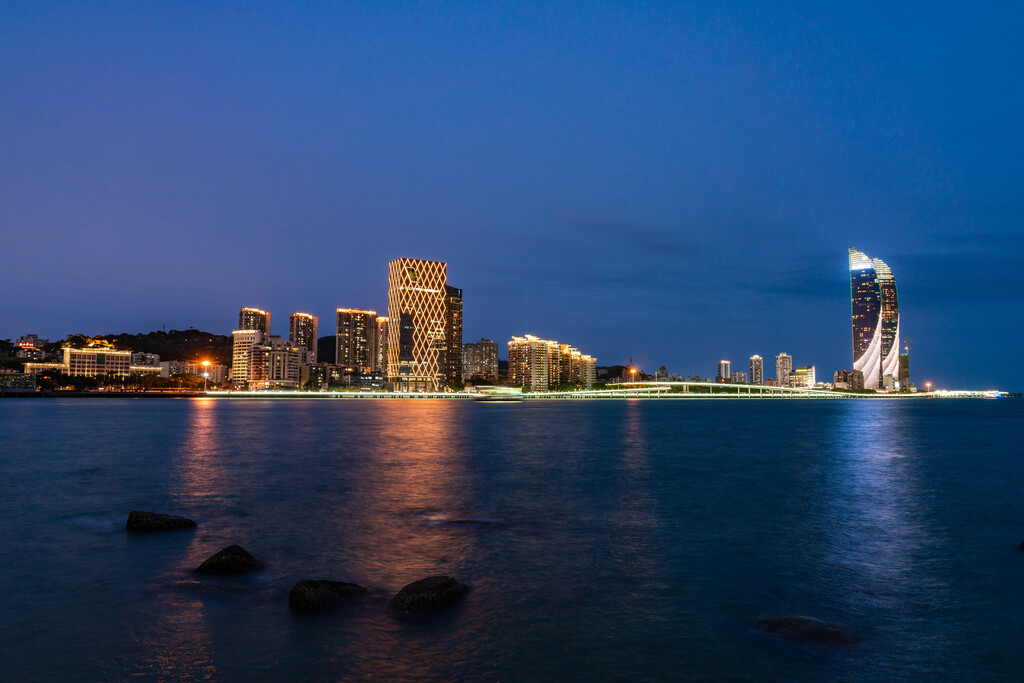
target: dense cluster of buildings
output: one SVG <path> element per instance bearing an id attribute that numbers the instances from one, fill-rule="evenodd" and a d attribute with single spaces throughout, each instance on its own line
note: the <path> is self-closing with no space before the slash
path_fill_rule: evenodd
<path id="1" fill-rule="evenodd" d="M 792 358 L 789 354 L 783 352 L 775 356 L 775 379 L 764 377 L 764 365 L 763 358 L 756 354 L 749 358 L 749 374 L 741 370 L 732 371 L 730 360 L 720 360 L 715 381 L 723 383 L 746 384 L 798 388 L 813 388 L 817 385 L 814 365 L 793 369 Z"/>
<path id="2" fill-rule="evenodd" d="M 271 312 L 249 307 L 239 309 L 237 329 L 232 330 L 232 357 L 230 367 L 203 361 L 160 361 L 158 356 L 101 346 L 85 348 L 61 348 L 59 357 L 43 353 L 50 341 L 31 334 L 17 340 L 16 356 L 25 359 L 26 374 L 54 371 L 73 376 L 123 378 L 135 375 L 171 377 L 191 374 L 241 389 L 320 388 L 343 386 L 389 388 L 399 391 L 438 391 L 470 382 L 501 383 L 542 391 L 565 385 L 590 388 L 597 379 L 597 359 L 570 345 L 532 335 L 514 336 L 508 342 L 507 373 L 500 372 L 499 344 L 487 338 L 463 344 L 463 291 L 447 283 L 447 263 L 399 257 L 388 264 L 387 316 L 370 309 L 337 308 L 333 335 L 320 337 L 318 316 L 300 311 L 290 314 L 287 339 L 271 333 Z M 756 354 L 749 358 L 748 371 L 733 368 L 729 360 L 718 361 L 716 382 L 811 389 L 824 387 L 857 390 L 911 391 L 908 353 L 899 353 L 900 331 L 897 289 L 891 269 L 883 262 L 852 247 L 849 251 L 853 356 L 853 369 L 836 371 L 830 383 L 818 382 L 814 365 L 794 368 L 792 357 L 784 352 L 775 356 L 775 378 L 765 377 L 763 357 Z M 631 362 L 621 380 L 641 380 Z M 670 379 L 663 365 L 654 379 Z"/>
<path id="3" fill-rule="evenodd" d="M 463 291 L 447 282 L 447 263 L 399 257 L 388 264 L 388 316 L 380 316 L 373 309 L 337 308 L 333 358 L 319 358 L 318 317 L 308 313 L 294 313 L 290 316 L 288 340 L 271 334 L 271 313 L 257 308 L 241 308 L 238 327 L 233 333 L 232 385 L 248 389 L 344 386 L 389 387 L 397 391 L 438 391 L 470 381 L 499 382 L 499 344 L 489 339 L 463 345 Z M 545 389 L 565 382 L 590 387 L 595 379 L 596 360 L 565 344 L 529 337 L 545 346 L 544 357 L 522 359 L 507 376 L 508 384 Z M 521 338 L 514 337 L 509 343 L 511 358 Z"/>

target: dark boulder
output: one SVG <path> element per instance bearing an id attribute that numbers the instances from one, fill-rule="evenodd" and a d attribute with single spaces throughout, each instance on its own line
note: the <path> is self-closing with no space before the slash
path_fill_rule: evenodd
<path id="1" fill-rule="evenodd" d="M 299 612 L 314 613 L 334 609 L 368 594 L 370 589 L 351 583 L 323 580 L 304 580 L 297 583 L 291 590 L 289 596 L 289 605 L 291 609 Z"/>
<path id="2" fill-rule="evenodd" d="M 469 587 L 453 578 L 448 576 L 432 576 L 407 585 L 393 597 L 390 604 L 395 608 L 405 612 L 422 612 L 431 611 L 448 607 L 456 602 L 469 592 Z"/>
<path id="3" fill-rule="evenodd" d="M 262 569 L 264 565 L 244 549 L 237 545 L 231 545 L 221 550 L 207 559 L 196 569 L 196 573 L 225 575 L 246 573 Z"/>
<path id="4" fill-rule="evenodd" d="M 127 531 L 139 532 L 170 531 L 194 528 L 197 526 L 195 521 L 185 517 L 157 513 L 145 511 L 133 510 L 129 514 L 126 526 Z"/>
<path id="5" fill-rule="evenodd" d="M 853 639 L 838 625 L 807 616 L 784 616 L 759 619 L 754 622 L 757 627 L 766 632 L 783 639 L 794 642 L 827 645 L 846 645 L 852 643 Z"/>

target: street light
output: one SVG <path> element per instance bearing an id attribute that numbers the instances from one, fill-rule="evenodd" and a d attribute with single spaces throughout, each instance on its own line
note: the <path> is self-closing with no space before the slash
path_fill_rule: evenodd
<path id="1" fill-rule="evenodd" d="M 636 377 L 637 369 L 635 368 L 631 368 L 630 371 L 632 375 L 632 382 L 635 383 L 636 381 Z"/>
<path id="2" fill-rule="evenodd" d="M 930 392 L 931 384 L 931 382 L 926 382 L 925 384 L 927 393 L 928 392 Z"/>
<path id="3" fill-rule="evenodd" d="M 211 364 L 210 360 L 204 360 L 201 364 L 204 368 L 204 374 L 203 372 L 204 382 L 204 394 L 207 390 L 207 382 L 209 374 L 208 369 Z"/>

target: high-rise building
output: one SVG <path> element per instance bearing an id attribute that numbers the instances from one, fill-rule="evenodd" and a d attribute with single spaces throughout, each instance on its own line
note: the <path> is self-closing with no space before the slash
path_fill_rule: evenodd
<path id="1" fill-rule="evenodd" d="M 743 371 L 733 371 L 731 374 L 731 382 L 735 384 L 747 384 L 747 373 Z"/>
<path id="2" fill-rule="evenodd" d="M 243 388 L 248 388 L 250 382 L 261 381 L 261 376 L 253 376 L 252 365 L 253 348 L 262 343 L 264 335 L 257 329 L 233 330 L 232 382 Z"/>
<path id="3" fill-rule="evenodd" d="M 759 355 L 755 354 L 749 358 L 750 383 L 756 385 L 762 385 L 764 381 L 763 372 L 763 358 Z"/>
<path id="4" fill-rule="evenodd" d="M 498 378 L 498 343 L 489 339 L 482 338 L 479 342 L 463 344 L 463 376 L 464 380 L 481 379 L 495 382 Z"/>
<path id="5" fill-rule="evenodd" d="M 783 387 L 789 386 L 789 376 L 792 370 L 792 357 L 783 352 L 775 356 L 775 378 L 778 383 L 778 386 Z"/>
<path id="6" fill-rule="evenodd" d="M 377 316 L 377 358 L 375 371 L 385 377 L 387 377 L 387 355 L 389 318 L 386 316 Z"/>
<path id="7" fill-rule="evenodd" d="M 445 381 L 448 386 L 462 384 L 462 342 L 463 320 L 463 301 L 461 289 L 445 285 L 445 301 L 446 305 L 445 320 Z"/>
<path id="8" fill-rule="evenodd" d="M 716 378 L 718 382 L 726 382 L 731 381 L 731 362 L 727 360 L 720 360 L 718 364 L 718 370 Z"/>
<path id="9" fill-rule="evenodd" d="M 910 390 L 909 354 L 904 353 L 899 355 L 899 384 L 900 390 L 905 392 Z"/>
<path id="10" fill-rule="evenodd" d="M 446 263 L 418 259 L 400 258 L 389 262 L 388 295 L 388 340 L 387 365 L 388 379 L 398 391 L 435 391 L 444 387 L 446 376 L 447 319 L 446 292 Z"/>
<path id="11" fill-rule="evenodd" d="M 899 316 L 897 290 L 891 269 L 880 259 L 873 259 L 855 248 L 849 248 L 849 257 L 851 296 L 851 313 L 854 369 L 864 372 L 865 389 L 877 389 L 886 385 L 885 377 L 892 377 L 894 382 L 898 379 L 899 367 Z"/>
<path id="12" fill-rule="evenodd" d="M 239 322 L 237 330 L 257 330 L 265 336 L 271 334 L 271 313 L 257 308 L 241 308 L 239 311 Z"/>
<path id="13" fill-rule="evenodd" d="M 309 362 L 313 363 L 317 362 L 318 322 L 318 317 L 307 313 L 292 313 L 289 320 L 289 340 L 292 344 L 307 349 L 309 357 Z"/>
<path id="14" fill-rule="evenodd" d="M 309 350 L 277 335 L 268 335 L 261 343 L 253 345 L 249 367 L 249 387 L 253 389 L 258 388 L 284 388 L 299 387 L 301 365 L 308 364 Z"/>
<path id="15" fill-rule="evenodd" d="M 508 380 L 510 385 L 527 387 L 534 391 L 547 391 L 552 385 L 552 360 L 555 359 L 554 367 L 558 368 L 557 359 L 558 342 L 543 340 L 533 335 L 528 334 L 523 337 L 513 336 L 508 344 L 509 361 Z M 552 346 L 556 352 L 552 355 Z M 554 372 L 557 378 L 558 369 Z"/>
<path id="16" fill-rule="evenodd" d="M 547 390 L 562 384 L 568 384 L 589 387 L 596 381 L 596 359 L 568 345 L 552 340 L 544 340 L 528 334 L 522 337 L 513 336 L 509 342 L 508 383 L 514 386 L 528 387 L 532 390 L 539 391 Z"/>
<path id="17" fill-rule="evenodd" d="M 336 364 L 354 369 L 359 373 L 372 373 L 378 365 L 377 337 L 377 312 L 372 310 L 337 308 L 337 333 Z"/>

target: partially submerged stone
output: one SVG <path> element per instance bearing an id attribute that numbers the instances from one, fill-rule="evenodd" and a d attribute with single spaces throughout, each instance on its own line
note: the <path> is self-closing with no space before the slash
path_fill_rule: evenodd
<path id="1" fill-rule="evenodd" d="M 195 521 L 185 517 L 138 510 L 134 510 L 129 513 L 126 525 L 127 531 L 140 532 L 173 531 L 193 528 L 197 526 Z"/>
<path id="2" fill-rule="evenodd" d="M 219 551 L 207 559 L 196 569 L 196 573 L 225 575 L 246 573 L 262 569 L 264 565 L 244 549 L 237 545 L 231 545 Z"/>
<path id="3" fill-rule="evenodd" d="M 370 593 L 369 589 L 352 583 L 324 580 L 303 580 L 294 585 L 289 595 L 289 605 L 291 609 L 299 612 L 310 613 L 322 612 L 337 608 L 352 601 L 363 597 Z"/>
<path id="4" fill-rule="evenodd" d="M 449 576 L 438 575 L 425 578 L 407 585 L 393 597 L 390 604 L 397 609 L 406 612 L 424 612 L 437 610 L 453 605 L 469 592 L 468 586 Z"/>

